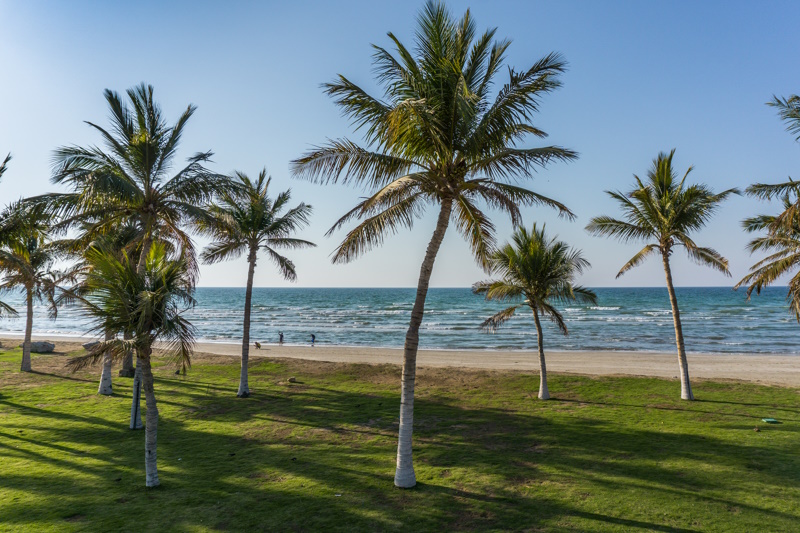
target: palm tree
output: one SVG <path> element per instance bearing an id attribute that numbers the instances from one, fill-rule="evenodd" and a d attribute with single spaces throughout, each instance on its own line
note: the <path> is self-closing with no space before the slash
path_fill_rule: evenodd
<path id="1" fill-rule="evenodd" d="M 679 310 L 670 267 L 670 257 L 676 246 L 683 246 L 689 258 L 699 264 L 711 267 L 729 276 L 728 261 L 713 249 L 697 246 L 689 235 L 706 224 L 723 200 L 732 194 L 739 194 L 738 190 L 734 188 L 715 194 L 704 184 L 686 185 L 686 179 L 691 171 L 691 166 L 680 181 L 672 166 L 675 149 L 668 154 L 661 151 L 644 181 L 635 175 L 636 187 L 628 193 L 606 191 L 609 195 L 621 204 L 625 220 L 604 216 L 592 218 L 586 229 L 594 235 L 614 237 L 624 242 L 635 241 L 650 241 L 620 269 L 617 278 L 642 263 L 647 257 L 657 252 L 661 255 L 672 312 L 679 359 L 681 382 L 681 399 L 693 401 Z"/>
<path id="2" fill-rule="evenodd" d="M 143 83 L 127 91 L 129 104 L 116 92 L 106 89 L 104 93 L 110 112 L 111 128 L 107 130 L 91 122 L 86 122 L 101 135 L 105 148 L 69 146 L 55 150 L 53 183 L 72 188 L 71 193 L 42 195 L 33 200 L 45 203 L 64 217 L 58 226 L 65 229 L 82 223 L 90 236 L 107 232 L 110 227 L 132 224 L 138 230 L 128 248 L 139 248 L 138 270 L 142 273 L 149 250 L 155 240 L 167 240 L 183 250 L 191 268 L 195 271 L 195 256 L 192 240 L 183 228 L 186 223 L 204 215 L 203 206 L 212 199 L 215 193 L 230 185 L 226 177 L 209 171 L 202 164 L 211 160 L 212 152 L 201 152 L 190 157 L 186 165 L 173 172 L 174 160 L 185 126 L 196 110 L 195 106 L 189 105 L 173 126 L 168 125 L 159 106 L 153 98 L 153 87 Z"/>
<path id="3" fill-rule="evenodd" d="M 747 295 L 749 299 L 754 290 L 758 295 L 763 288 L 772 284 L 780 277 L 790 273 L 800 265 L 800 183 L 790 178 L 787 182 L 772 184 L 757 183 L 747 188 L 746 194 L 765 200 L 776 198 L 782 198 L 784 210 L 777 215 L 762 215 L 744 220 L 743 225 L 748 232 L 766 231 L 766 235 L 752 240 L 747 249 L 752 253 L 767 251 L 770 255 L 753 265 L 750 273 L 737 283 L 735 289 L 748 284 Z M 786 124 L 786 128 L 800 143 L 800 96 L 792 95 L 788 99 L 775 97 L 767 104 L 777 109 L 780 116 Z M 796 318 L 800 322 L 800 270 L 789 279 L 787 299 Z"/>
<path id="4" fill-rule="evenodd" d="M 215 240 L 200 255 L 205 263 L 213 263 L 236 258 L 247 252 L 248 270 L 243 325 L 241 373 L 237 397 L 248 397 L 250 393 L 248 381 L 248 369 L 250 323 L 253 280 L 259 249 L 271 260 L 285 279 L 292 281 L 296 279 L 295 265 L 290 260 L 277 252 L 275 248 L 288 248 L 292 249 L 316 246 L 311 242 L 291 237 L 294 233 L 308 224 L 308 217 L 312 210 L 312 206 L 302 203 L 282 213 L 291 199 L 290 189 L 279 194 L 274 200 L 269 197 L 268 190 L 271 180 L 263 169 L 254 183 L 245 173 L 235 172 L 231 179 L 239 186 L 220 193 L 219 202 L 208 207 L 209 216 L 198 222 L 199 232 Z"/>
<path id="5" fill-rule="evenodd" d="M 756 183 L 747 188 L 745 192 L 749 195 L 764 200 L 771 200 L 777 198 L 785 198 L 794 196 L 795 200 L 776 217 L 769 229 L 771 230 L 779 225 L 785 225 L 790 229 L 800 218 L 800 197 L 796 197 L 798 183 L 790 178 L 788 181 L 775 184 Z M 795 140 L 800 143 L 800 96 L 792 95 L 788 99 L 775 97 L 767 105 L 775 107 L 786 125 L 786 130 L 795 135 Z"/>
<path id="6" fill-rule="evenodd" d="M 754 291 L 759 295 L 762 289 L 772 284 L 783 275 L 789 274 L 800 266 L 800 219 L 790 216 L 791 226 L 787 227 L 786 223 L 779 223 L 781 215 L 764 215 L 747 219 L 742 222 L 747 232 L 767 231 L 766 235 L 753 239 L 748 245 L 749 253 L 766 252 L 770 254 L 751 267 L 751 272 L 735 285 L 735 290 L 747 284 L 747 298 L 749 299 Z M 789 279 L 787 299 L 796 318 L 800 323 L 800 269 Z M 797 201 L 792 201 L 788 195 L 783 200 L 784 213 L 795 205 Z M 797 198 L 800 194 L 800 187 L 793 194 Z"/>
<path id="7" fill-rule="evenodd" d="M 35 301 L 45 301 L 50 305 L 52 317 L 57 313 L 56 292 L 62 284 L 71 282 L 76 276 L 76 269 L 57 270 L 53 269 L 54 264 L 65 255 L 62 243 L 50 240 L 49 216 L 40 209 L 20 202 L 16 202 L 7 207 L 0 217 L 0 225 L 3 229 L 3 238 L 0 244 L 0 272 L 3 276 L 3 281 L 0 285 L 0 292 L 24 288 L 26 301 L 26 320 L 21 367 L 22 372 L 31 372 L 31 340 L 33 321 L 33 306 Z"/>
<path id="8" fill-rule="evenodd" d="M 111 128 L 107 130 L 91 122 L 86 122 L 99 133 L 106 148 L 69 146 L 57 149 L 54 155 L 54 183 L 68 186 L 73 191 L 65 194 L 50 194 L 35 198 L 63 217 L 59 227 L 66 228 L 79 224 L 87 224 L 90 235 L 107 231 L 109 227 L 131 224 L 138 230 L 129 248 L 138 249 L 138 272 L 144 273 L 144 263 L 154 242 L 161 240 L 169 241 L 184 253 L 193 277 L 197 274 L 193 243 L 183 228 L 186 223 L 204 215 L 203 206 L 226 185 L 227 179 L 206 169 L 203 165 L 211 159 L 212 152 L 198 153 L 190 157 L 186 165 L 173 172 L 174 160 L 185 126 L 197 108 L 189 104 L 173 126 L 168 125 L 153 96 L 154 88 L 143 83 L 127 91 L 128 105 L 118 93 L 106 89 L 104 93 L 110 112 Z M 138 370 L 134 374 L 131 357 L 123 359 L 122 375 L 134 377 L 131 414 L 131 428 L 141 427 L 137 415 L 141 381 Z"/>
<path id="9" fill-rule="evenodd" d="M 530 233 L 525 227 L 519 227 L 512 236 L 513 244 L 509 242 L 489 256 L 490 270 L 500 274 L 499 279 L 476 283 L 473 287 L 475 294 L 485 294 L 487 300 L 514 301 L 513 305 L 497 313 L 482 323 L 481 327 L 489 331 L 494 331 L 513 316 L 518 308 L 525 306 L 532 310 L 537 333 L 537 340 L 540 368 L 540 385 L 538 398 L 545 400 L 550 398 L 548 386 L 540 316 L 550 318 L 565 336 L 569 333 L 563 317 L 553 304 L 574 302 L 596 304 L 597 298 L 594 292 L 582 286 L 574 285 L 574 278 L 591 265 L 578 250 L 572 249 L 564 242 L 546 236 L 544 224 L 540 229 L 534 224 Z"/>
<path id="10" fill-rule="evenodd" d="M 557 146 L 522 148 L 518 146 L 531 135 L 542 138 L 546 134 L 531 123 L 544 95 L 559 87 L 565 63 L 558 54 L 551 53 L 523 71 L 508 70 L 509 79 L 491 99 L 510 41 L 494 41 L 494 28 L 479 35 L 468 10 L 459 21 L 440 3 L 428 2 L 418 17 L 415 51 L 408 50 L 392 33 L 387 34 L 396 47 L 396 55 L 375 45 L 374 62 L 378 82 L 384 86 L 384 98 L 375 98 L 343 76 L 325 86 L 327 92 L 365 135 L 365 147 L 346 139 L 335 140 L 312 150 L 293 162 L 293 175 L 319 183 L 341 183 L 359 185 L 370 194 L 340 219 L 329 233 L 359 219 L 332 256 L 335 263 L 350 262 L 402 228 L 410 228 L 428 206 L 438 207 L 437 222 L 421 266 L 417 290 L 404 345 L 399 437 L 395 486 L 412 487 L 416 482 L 412 459 L 413 407 L 417 350 L 426 297 L 434 262 L 451 220 L 468 242 L 479 265 L 486 267 L 488 254 L 494 243 L 494 225 L 478 205 L 480 201 L 509 214 L 513 223 L 520 223 L 520 206 L 544 205 L 556 208 L 563 215 L 572 216 L 563 204 L 515 184 L 552 160 L 573 160 L 577 153 Z"/>
<path id="11" fill-rule="evenodd" d="M 136 228 L 131 225 L 113 227 L 109 226 L 106 233 L 99 234 L 88 231 L 89 223 L 83 223 L 77 237 L 73 239 L 65 239 L 61 241 L 70 255 L 78 259 L 75 269 L 79 274 L 79 281 L 75 286 L 66 291 L 62 291 L 57 298 L 57 304 L 72 302 L 77 298 L 86 295 L 88 288 L 86 284 L 86 273 L 94 266 L 87 258 L 87 253 L 91 251 L 101 251 L 112 254 L 120 260 L 130 246 L 137 232 Z M 114 361 L 109 352 L 103 357 L 101 375 L 97 394 L 108 395 L 113 395 L 112 376 L 111 368 Z M 124 332 L 104 331 L 104 337 L 106 341 L 112 340 L 116 335 Z M 138 258 L 135 254 L 136 250 L 131 250 L 130 255 L 138 264 Z M 124 359 L 132 359 L 131 351 Z M 137 425 L 141 426 L 140 419 Z"/>
<path id="12" fill-rule="evenodd" d="M 194 286 L 192 268 L 185 256 L 171 261 L 162 243 L 155 242 L 150 248 L 144 261 L 138 261 L 125 254 L 118 258 L 113 252 L 93 249 L 87 252 L 87 260 L 92 266 L 86 276 L 86 296 L 80 298 L 87 312 L 94 320 L 94 328 L 97 333 L 130 329 L 133 334 L 130 340 L 115 338 L 106 340 L 93 347 L 87 355 L 71 359 L 68 364 L 75 370 L 96 362 L 108 354 L 115 359 L 121 359 L 130 350 L 134 350 L 137 358 L 137 367 L 141 368 L 146 405 L 145 457 L 146 487 L 159 486 L 157 467 L 157 438 L 158 414 L 151 363 L 154 343 L 162 343 L 170 355 L 182 366 L 189 366 L 195 339 L 195 329 L 182 313 L 196 302 L 193 297 Z M 143 275 L 138 267 L 144 263 Z"/>

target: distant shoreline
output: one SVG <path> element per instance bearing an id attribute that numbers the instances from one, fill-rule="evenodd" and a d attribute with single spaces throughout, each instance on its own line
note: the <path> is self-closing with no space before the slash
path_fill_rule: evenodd
<path id="1" fill-rule="evenodd" d="M 695 380 L 731 380 L 800 388 L 800 355 L 752 354 L 704 354 L 688 353 L 690 377 Z M 677 355 L 672 353 L 593 351 L 546 351 L 548 372 L 599 376 L 616 375 L 677 379 L 678 371 Z M 417 366 L 439 368 L 466 368 L 490 371 L 517 371 L 529 373 L 538 373 L 538 357 L 536 352 L 501 350 L 488 351 L 466 350 L 419 350 Z M 401 365 L 403 348 L 386 348 L 330 346 L 297 346 L 264 344 L 261 350 L 251 346 L 250 358 L 285 358 L 332 362 Z M 198 342 L 195 349 L 197 359 L 218 356 L 235 358 L 241 356 L 241 346 L 233 343 Z M 34 335 L 34 340 L 50 340 L 55 342 L 59 352 L 74 351 L 89 339 L 78 337 L 61 337 L 53 335 Z M 20 342 L 20 336 L 0 335 L 0 339 L 13 341 L 15 345 Z"/>

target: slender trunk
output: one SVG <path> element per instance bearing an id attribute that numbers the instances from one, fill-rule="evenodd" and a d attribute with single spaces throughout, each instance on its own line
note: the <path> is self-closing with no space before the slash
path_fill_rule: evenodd
<path id="1" fill-rule="evenodd" d="M 133 363 L 133 356 L 132 352 L 127 352 L 122 361 L 122 367 L 117 374 L 121 377 L 134 377 L 135 369 Z"/>
<path id="2" fill-rule="evenodd" d="M 32 372 L 31 359 L 31 340 L 33 320 L 33 290 L 29 286 L 26 290 L 26 300 L 27 310 L 25 334 L 23 344 L 23 352 L 21 366 L 21 371 L 26 372 Z"/>
<path id="3" fill-rule="evenodd" d="M 540 386 L 538 396 L 539 399 L 546 400 L 550 398 L 547 382 L 547 375 L 544 350 L 543 345 L 543 337 L 541 325 L 537 309 L 535 307 L 533 311 L 537 334 L 537 341 L 540 369 Z"/>
<path id="4" fill-rule="evenodd" d="M 689 377 L 687 360 L 677 299 L 675 294 L 669 261 L 669 249 L 666 252 L 662 251 L 662 257 L 666 278 L 666 282 L 671 305 L 677 346 L 679 358 L 679 365 L 681 384 L 681 399 L 686 400 L 694 400 Z"/>
<path id="5" fill-rule="evenodd" d="M 426 296 L 435 259 L 448 226 L 452 205 L 452 200 L 444 200 L 442 204 L 435 230 L 429 244 L 421 267 L 416 296 L 405 340 L 401 387 L 401 401 L 396 469 L 394 481 L 395 485 L 402 488 L 411 488 L 417 483 L 413 466 L 412 449 L 414 395 L 417 351 L 419 342 L 419 330 L 423 317 Z"/>
<path id="6" fill-rule="evenodd" d="M 112 375 L 111 371 L 112 365 L 112 358 L 108 350 L 104 353 L 102 372 L 98 392 L 98 394 L 105 395 L 113 395 L 112 382 Z M 111 340 L 114 336 L 108 329 L 105 334 L 105 341 Z"/>
<path id="7" fill-rule="evenodd" d="M 140 255 L 137 264 L 137 274 L 142 275 L 144 274 L 146 266 L 146 261 L 153 243 L 152 237 L 148 235 L 144 239 L 142 243 L 142 247 Z"/>
<path id="8" fill-rule="evenodd" d="M 250 329 L 252 294 L 254 271 L 256 264 L 256 258 L 257 248 L 251 245 L 248 260 L 248 274 L 245 298 L 245 303 L 243 323 L 241 370 L 239 388 L 237 394 L 238 397 L 245 398 L 250 395 L 248 380 L 248 370 Z"/>
<path id="9" fill-rule="evenodd" d="M 132 399 L 130 423 L 130 430 L 141 429 L 143 428 L 140 404 L 142 377 L 142 359 L 137 352 L 137 362 L 134 375 Z M 148 368 L 149 366 L 149 359 L 148 361 Z"/>
<path id="10" fill-rule="evenodd" d="M 133 362 L 133 352 L 129 349 L 123 359 L 123 363 L 122 368 L 119 372 L 119 377 L 134 377 L 135 373 L 135 368 Z M 123 337 L 124 340 L 132 340 L 132 333 L 125 331 Z"/>
<path id="11" fill-rule="evenodd" d="M 158 412 L 154 388 L 154 380 L 151 367 L 150 358 L 151 349 L 147 349 L 141 356 L 137 358 L 137 371 L 140 367 L 146 403 L 145 455 L 146 483 L 146 487 L 154 487 L 159 485 L 157 466 L 157 444 Z"/>

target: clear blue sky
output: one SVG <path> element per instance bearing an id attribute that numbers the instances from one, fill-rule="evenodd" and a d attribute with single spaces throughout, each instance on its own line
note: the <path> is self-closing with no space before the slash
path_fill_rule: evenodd
<path id="1" fill-rule="evenodd" d="M 51 150 L 63 144 L 85 145 L 100 142 L 83 120 L 105 124 L 107 113 L 101 91 L 107 87 L 121 92 L 142 81 L 153 84 L 167 116 L 176 117 L 189 102 L 199 106 L 183 140 L 184 156 L 200 150 L 214 150 L 215 171 L 241 170 L 254 175 L 266 165 L 277 190 L 292 187 L 294 198 L 314 205 L 312 225 L 302 236 L 319 244 L 318 249 L 290 253 L 298 268 L 298 286 L 415 286 L 420 262 L 433 225 L 432 211 L 411 231 L 387 239 L 385 246 L 348 265 L 330 265 L 329 256 L 343 235 L 323 237 L 330 225 L 357 201 L 361 191 L 343 187 L 322 187 L 289 179 L 288 162 L 327 137 L 360 138 L 318 86 L 341 73 L 373 92 L 370 43 L 388 46 L 387 30 L 411 45 L 416 15 L 423 2 L 162 2 L 0 1 L 0 153 L 11 152 L 15 156 L 0 188 L 2 203 L 54 189 L 49 183 Z M 583 229 L 591 216 L 618 212 L 603 190 L 630 188 L 633 173 L 643 175 L 659 151 L 675 148 L 678 169 L 695 165 L 694 178 L 719 189 L 800 177 L 800 150 L 772 109 L 763 104 L 774 95 L 800 94 L 800 70 L 798 66 L 800 2 L 452 2 L 448 4 L 458 16 L 470 6 L 479 28 L 498 27 L 498 36 L 513 39 L 507 64 L 521 70 L 550 51 L 560 51 L 571 64 L 562 89 L 546 98 L 535 124 L 550 134 L 549 141 L 581 152 L 578 162 L 551 166 L 528 183 L 533 189 L 563 201 L 579 216 L 575 222 L 560 221 L 551 210 L 529 209 L 524 212 L 526 225 L 538 220 L 585 253 L 593 267 L 581 281 L 588 286 L 663 286 L 661 263 L 655 259 L 615 281 L 616 271 L 639 248 L 588 236 Z M 716 248 L 730 259 L 733 280 L 678 258 L 674 276 L 678 285 L 727 285 L 739 279 L 754 260 L 743 250 L 748 238 L 739 230 L 741 218 L 778 207 L 744 198 L 730 200 L 696 241 Z M 468 286 L 483 277 L 458 234 L 448 232 L 431 280 L 434 286 Z M 243 286 L 247 270 L 242 260 L 202 269 L 201 286 Z M 256 272 L 256 286 L 286 286 L 265 260 Z M 501 240 L 511 231 L 509 222 L 496 213 Z"/>

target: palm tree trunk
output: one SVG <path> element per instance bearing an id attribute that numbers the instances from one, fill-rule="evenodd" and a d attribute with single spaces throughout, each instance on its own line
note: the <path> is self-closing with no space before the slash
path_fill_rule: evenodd
<path id="1" fill-rule="evenodd" d="M 681 382 L 681 399 L 686 400 L 694 400 L 689 377 L 687 360 L 680 316 L 677 299 L 675 294 L 669 261 L 669 251 L 662 252 L 662 259 L 666 276 L 666 280 L 672 311 L 677 346 L 679 358 L 679 366 Z"/>
<path id="2" fill-rule="evenodd" d="M 135 376 L 135 369 L 133 361 L 133 351 L 128 351 L 124 357 L 122 363 L 122 367 L 118 374 L 121 377 L 128 377 L 130 378 Z M 124 340 L 131 340 L 132 336 L 130 332 L 125 332 L 123 336 Z"/>
<path id="3" fill-rule="evenodd" d="M 146 266 L 146 260 L 152 246 L 153 241 L 151 237 L 147 236 L 149 237 L 145 237 L 142 243 L 142 247 L 139 258 L 137 264 L 137 274 L 142 275 L 144 274 Z"/>
<path id="4" fill-rule="evenodd" d="M 146 479 L 146 487 L 154 487 L 159 485 L 157 466 L 157 442 L 158 412 L 154 388 L 154 380 L 151 367 L 150 358 L 151 350 L 148 349 L 143 355 L 144 357 L 137 357 L 137 372 L 141 367 L 141 373 L 146 403 L 145 457 Z"/>
<path id="5" fill-rule="evenodd" d="M 122 367 L 117 374 L 121 377 L 134 377 L 135 369 L 133 363 L 133 356 L 132 352 L 128 352 L 124 357 L 122 361 Z"/>
<path id="6" fill-rule="evenodd" d="M 134 375 L 132 399 L 130 423 L 130 430 L 141 429 L 143 428 L 140 405 L 142 377 L 142 358 L 137 354 L 137 362 Z"/>
<path id="7" fill-rule="evenodd" d="M 544 350 L 543 347 L 543 337 L 541 325 L 537 309 L 535 307 L 533 311 L 537 334 L 537 341 L 540 369 L 540 386 L 538 396 L 539 399 L 546 400 L 550 398 L 547 382 L 547 375 Z"/>
<path id="8" fill-rule="evenodd" d="M 31 342 L 33 318 L 33 292 L 32 288 L 26 288 L 26 301 L 27 309 L 25 334 L 23 344 L 23 352 L 21 366 L 21 371 L 26 372 L 32 372 L 31 359 Z"/>
<path id="9" fill-rule="evenodd" d="M 405 340 L 401 387 L 401 401 L 398 446 L 396 464 L 395 485 L 402 488 L 409 488 L 415 486 L 416 480 L 413 464 L 412 448 L 414 396 L 417 352 L 419 341 L 419 330 L 423 317 L 426 297 L 435 259 L 447 229 L 452 208 L 452 200 L 443 200 L 435 230 L 429 244 L 421 267 L 416 296 Z"/>
<path id="10" fill-rule="evenodd" d="M 111 373 L 112 361 L 111 355 L 107 350 L 104 355 L 102 371 L 98 392 L 98 394 L 105 395 L 113 395 L 112 382 L 112 375 Z M 112 339 L 113 335 L 110 331 L 106 331 L 105 336 L 105 340 L 108 341 Z"/>
<path id="11" fill-rule="evenodd" d="M 249 350 L 252 293 L 252 291 L 257 249 L 251 245 L 248 260 L 248 274 L 245 298 L 245 303 L 243 323 L 241 370 L 239 388 L 237 394 L 238 397 L 245 398 L 249 396 L 248 372 Z"/>

